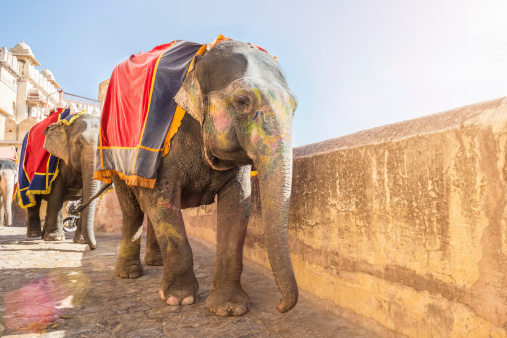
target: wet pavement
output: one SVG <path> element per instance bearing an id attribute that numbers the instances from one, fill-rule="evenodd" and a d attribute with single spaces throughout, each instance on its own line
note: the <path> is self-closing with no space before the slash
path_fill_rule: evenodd
<path id="1" fill-rule="evenodd" d="M 220 317 L 212 314 L 206 310 L 205 301 L 208 295 L 212 277 L 215 253 L 211 247 L 195 240 L 190 240 L 194 255 L 194 268 L 200 287 L 198 300 L 194 305 L 175 307 L 167 305 L 160 299 L 158 291 L 163 267 L 146 266 L 142 257 L 144 275 L 136 279 L 123 279 L 113 275 L 120 238 L 120 234 L 98 234 L 99 249 L 91 251 L 84 245 L 72 243 L 70 234 L 64 242 L 45 242 L 39 239 L 26 239 L 26 228 L 12 228 L 0 227 L 0 336 L 15 337 L 43 336 L 48 337 L 153 337 L 161 336 L 184 337 L 375 337 L 375 334 L 350 322 L 325 309 L 324 302 L 305 292 L 301 292 L 299 302 L 293 310 L 285 314 L 278 313 L 275 308 L 280 295 L 270 271 L 246 261 L 241 284 L 250 297 L 250 311 L 241 317 Z"/>

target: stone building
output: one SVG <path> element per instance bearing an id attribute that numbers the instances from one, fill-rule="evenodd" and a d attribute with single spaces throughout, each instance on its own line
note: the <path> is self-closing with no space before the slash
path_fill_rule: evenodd
<path id="1" fill-rule="evenodd" d="M 36 67 L 40 65 L 30 47 L 23 41 L 8 50 L 6 47 L 0 47 L 0 140 L 7 141 L 21 141 L 27 130 L 43 117 L 42 113 L 46 106 L 53 107 L 58 103 L 60 86 L 55 79 L 51 71 L 47 68 L 40 72 Z"/>
<path id="2" fill-rule="evenodd" d="M 36 67 L 40 66 L 30 47 L 23 41 L 9 49 L 0 46 L 0 146 L 6 146 L 15 145 L 18 149 L 27 131 L 46 116 L 48 110 L 59 105 L 63 107 L 69 106 L 78 111 L 85 109 L 91 114 L 99 115 L 101 111 L 99 101 L 93 100 L 63 92 L 61 87 L 56 80 L 53 74 L 47 67 L 40 72 Z"/>

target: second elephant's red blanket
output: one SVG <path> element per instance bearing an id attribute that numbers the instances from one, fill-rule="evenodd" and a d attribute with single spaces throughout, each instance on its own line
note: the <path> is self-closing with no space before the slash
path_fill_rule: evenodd
<path id="1" fill-rule="evenodd" d="M 58 170 L 59 158 L 53 156 L 43 148 L 45 137 L 44 133 L 46 129 L 50 124 L 62 121 L 67 124 L 71 124 L 80 116 L 86 113 L 86 111 L 78 113 L 72 114 L 69 109 L 59 109 L 31 128 L 25 137 L 22 146 L 18 174 L 19 186 L 17 192 L 19 199 L 20 206 L 24 208 L 34 206 L 36 202 L 33 195 L 38 194 L 46 194 L 50 193 L 52 184 L 58 174 Z"/>

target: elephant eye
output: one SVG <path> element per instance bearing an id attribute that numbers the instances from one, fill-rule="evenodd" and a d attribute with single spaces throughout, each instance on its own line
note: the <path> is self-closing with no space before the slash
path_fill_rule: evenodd
<path id="1" fill-rule="evenodd" d="M 83 144 L 81 142 L 77 141 L 76 140 L 75 145 L 77 151 L 81 151 L 83 148 Z"/>
<path id="2" fill-rule="evenodd" d="M 235 109 L 239 110 L 237 111 L 242 111 L 244 112 L 249 110 L 250 108 L 250 100 L 246 95 L 238 94 L 237 94 L 233 96 L 233 98 L 232 103 Z"/>

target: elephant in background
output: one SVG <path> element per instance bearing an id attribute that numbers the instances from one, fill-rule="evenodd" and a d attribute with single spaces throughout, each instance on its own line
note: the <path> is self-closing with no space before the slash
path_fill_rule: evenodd
<path id="1" fill-rule="evenodd" d="M 88 114 L 82 114 L 70 125 L 60 122 L 53 123 L 45 130 L 45 142 L 43 147 L 52 155 L 60 158 L 58 170 L 59 174 L 53 182 L 50 193 L 43 195 L 35 195 L 36 205 L 28 208 L 27 237 L 34 237 L 42 236 L 45 241 L 55 241 L 64 240 L 62 212 L 63 202 L 81 199 L 88 201 L 99 189 L 99 182 L 92 179 L 95 168 L 95 152 L 97 144 L 100 121 L 99 117 Z M 73 241 L 77 243 L 89 243 L 91 247 L 95 248 L 95 238 L 93 228 L 93 221 L 96 204 L 94 199 L 82 212 Z M 43 230 L 41 231 L 39 211 L 42 199 L 47 200 L 47 211 Z"/>
<path id="2" fill-rule="evenodd" d="M 296 101 L 275 58 L 269 54 L 240 41 L 226 41 L 218 44 L 201 57 L 197 56 L 194 69 L 188 74 L 175 100 L 186 112 L 178 131 L 171 140 L 171 151 L 160 161 L 155 188 L 129 187 L 117 174 L 113 179 L 123 215 L 123 232 L 116 272 L 119 277 L 136 278 L 142 275 L 143 270 L 140 258 L 141 230 L 144 213 L 148 220 L 147 244 L 145 260 L 148 265 L 163 265 L 163 276 L 160 288 L 160 296 L 168 305 L 185 305 L 195 303 L 198 291 L 198 283 L 193 270 L 193 258 L 184 227 L 181 209 L 211 204 L 217 195 L 218 213 L 216 263 L 210 293 L 206 302 L 208 310 L 219 315 L 242 315 L 249 310 L 249 298 L 239 282 L 243 268 L 242 252 L 250 211 L 250 172 L 252 163 L 257 168 L 260 187 L 262 214 L 267 250 L 274 276 L 283 298 L 276 307 L 282 313 L 294 308 L 298 298 L 298 290 L 289 255 L 288 236 L 288 217 L 292 178 L 292 157 L 291 124 Z"/>
<path id="3" fill-rule="evenodd" d="M 0 159 L 0 194 L 2 211 L 0 212 L 0 216 L 5 226 L 12 226 L 12 201 L 14 190 L 14 188 L 18 178 L 18 167 L 14 160 L 8 159 Z"/>

